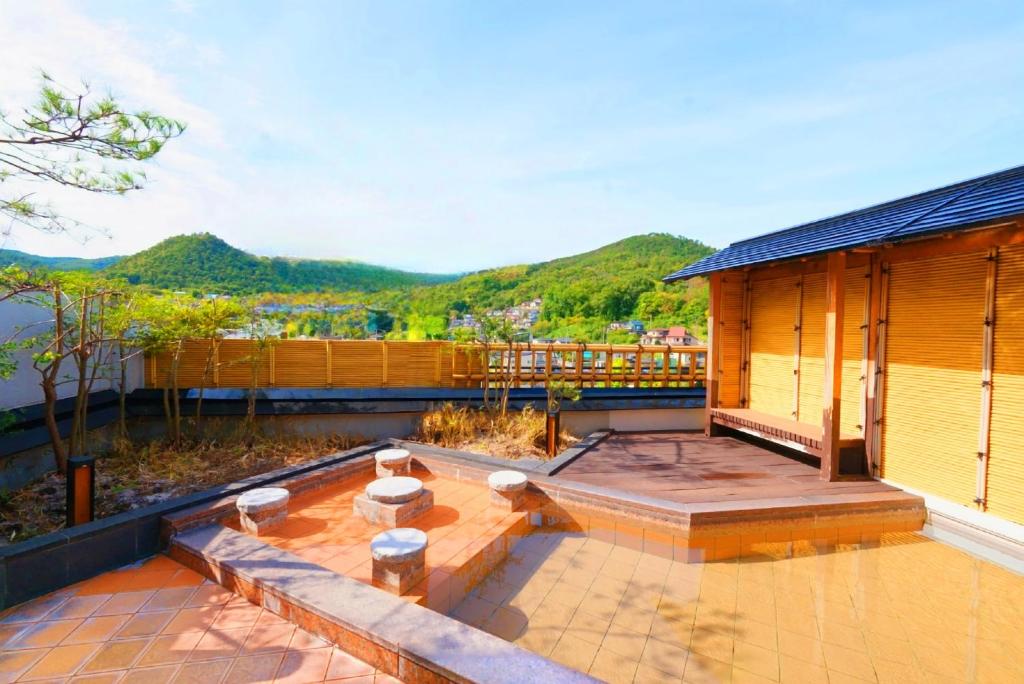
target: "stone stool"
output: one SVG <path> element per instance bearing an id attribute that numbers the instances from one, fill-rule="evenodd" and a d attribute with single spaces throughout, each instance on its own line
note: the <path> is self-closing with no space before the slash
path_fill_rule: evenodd
<path id="1" fill-rule="evenodd" d="M 376 477 L 382 478 L 400 475 L 407 475 L 410 473 L 411 455 L 408 450 L 399 448 L 393 448 L 380 451 L 375 454 L 376 466 Z"/>
<path id="2" fill-rule="evenodd" d="M 506 470 L 492 473 L 488 478 L 488 483 L 490 490 L 490 502 L 493 507 L 510 512 L 519 510 L 525 502 L 525 493 L 528 482 L 527 475 L 517 471 Z"/>
<path id="3" fill-rule="evenodd" d="M 238 497 L 236 505 L 240 513 L 240 521 L 241 527 L 245 532 L 257 536 L 265 534 L 274 527 L 284 522 L 287 517 L 290 494 L 287 489 L 276 487 L 266 487 L 253 489 L 245 492 Z"/>
<path id="4" fill-rule="evenodd" d="M 378 478 L 366 486 L 365 491 L 354 498 L 353 505 L 354 513 L 361 516 L 369 522 L 390 527 L 399 527 L 409 520 L 433 507 L 433 493 L 429 490 L 424 489 L 421 481 L 415 478 L 402 476 Z"/>
<path id="5" fill-rule="evenodd" d="M 372 559 L 372 584 L 396 594 L 403 594 L 422 580 L 425 574 L 425 555 L 428 539 L 424 532 L 413 528 L 399 528 L 383 532 L 375 536 L 370 543 Z"/>

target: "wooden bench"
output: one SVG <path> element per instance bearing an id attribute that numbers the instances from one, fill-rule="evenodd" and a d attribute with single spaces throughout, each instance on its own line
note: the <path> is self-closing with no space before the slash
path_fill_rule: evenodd
<path id="1" fill-rule="evenodd" d="M 820 458 L 823 451 L 823 431 L 822 426 L 788 419 L 751 409 L 733 408 L 712 408 L 711 413 L 712 420 L 715 424 L 729 428 Z M 840 471 L 862 473 L 864 469 L 863 465 L 865 444 L 863 437 L 852 435 L 842 435 L 839 444 L 843 465 Z"/>

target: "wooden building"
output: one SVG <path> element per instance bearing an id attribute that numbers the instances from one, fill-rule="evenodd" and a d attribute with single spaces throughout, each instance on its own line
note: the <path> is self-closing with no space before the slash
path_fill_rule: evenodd
<path id="1" fill-rule="evenodd" d="M 867 473 L 919 493 L 1024 525 L 1024 166 L 739 242 L 665 278 L 667 282 L 705 274 L 711 282 L 706 423 L 708 435 L 726 428 L 742 430 L 821 457 L 821 477 L 832 481 L 853 473 Z"/>

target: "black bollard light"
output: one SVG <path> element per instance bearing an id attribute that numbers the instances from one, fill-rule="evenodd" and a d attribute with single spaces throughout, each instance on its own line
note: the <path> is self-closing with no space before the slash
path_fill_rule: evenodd
<path id="1" fill-rule="evenodd" d="M 94 519 L 95 476 L 95 457 L 87 455 L 70 456 L 67 463 L 66 494 L 66 505 L 67 527 L 71 527 L 89 522 Z"/>

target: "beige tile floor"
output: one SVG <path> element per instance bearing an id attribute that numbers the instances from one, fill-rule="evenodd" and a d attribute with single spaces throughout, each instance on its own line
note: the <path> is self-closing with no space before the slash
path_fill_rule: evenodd
<path id="1" fill-rule="evenodd" d="M 399 681 L 234 594 L 163 556 L 140 565 L 115 571 L 0 613 L 0 682 L 73 682 L 159 684 L 163 682 L 232 683 L 281 682 L 293 683 L 335 681 L 345 684 L 393 684 Z"/>
<path id="2" fill-rule="evenodd" d="M 879 544 L 822 549 L 809 546 L 765 545 L 755 557 L 703 564 L 682 564 L 571 532 L 540 532 L 520 541 L 509 560 L 451 612 L 454 617 L 610 682 L 901 682 L 1024 682 L 1024 577 L 914 533 L 885 535 Z"/>

